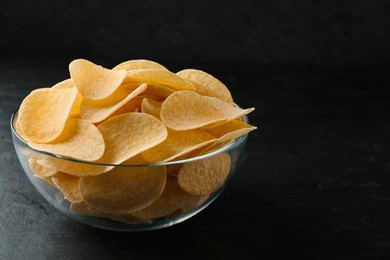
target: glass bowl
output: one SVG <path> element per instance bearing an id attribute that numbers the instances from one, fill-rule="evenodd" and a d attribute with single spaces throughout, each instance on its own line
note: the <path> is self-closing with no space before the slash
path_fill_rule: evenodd
<path id="1" fill-rule="evenodd" d="M 119 165 L 105 164 L 100 164 L 70 159 L 53 154 L 32 149 L 23 138 L 18 135 L 15 126 L 17 115 L 17 110 L 12 116 L 10 121 L 13 143 L 19 160 L 28 178 L 41 195 L 53 206 L 67 216 L 79 222 L 86 224 L 90 226 L 107 230 L 130 232 L 146 231 L 164 228 L 177 224 L 186 220 L 199 213 L 209 205 L 222 193 L 237 170 L 241 161 L 242 154 L 245 148 L 248 134 L 240 137 L 226 145 L 220 148 L 199 156 L 187 159 L 155 164 L 123 164 Z M 56 162 L 61 165 L 65 164 L 71 167 L 90 167 L 101 168 L 108 167 L 115 168 L 120 167 L 120 171 L 130 174 L 135 171 L 159 171 L 163 168 L 166 173 L 166 186 L 170 185 L 174 195 L 168 193 L 168 200 L 163 201 L 166 205 L 162 204 L 159 209 L 160 213 L 154 218 L 141 217 L 136 214 L 119 214 L 103 213 L 90 207 L 86 210 L 76 205 L 89 206 L 83 202 L 74 204 L 70 210 L 72 204 L 57 187 L 49 177 L 37 176 L 29 160 L 39 159 L 42 163 L 42 161 Z M 182 190 L 177 190 L 177 172 L 182 167 L 197 165 L 209 162 L 221 157 L 229 158 L 230 163 L 227 167 L 227 173 L 222 182 L 212 193 L 205 196 L 190 196 Z M 248 122 L 247 116 L 243 116 L 242 121 Z"/>

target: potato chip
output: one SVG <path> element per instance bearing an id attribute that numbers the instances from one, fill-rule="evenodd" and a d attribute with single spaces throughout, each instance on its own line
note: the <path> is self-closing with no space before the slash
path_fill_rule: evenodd
<path id="1" fill-rule="evenodd" d="M 106 98 L 101 100 L 94 100 L 84 99 L 81 104 L 80 112 L 83 119 L 93 123 L 97 123 L 102 121 L 107 118 L 127 102 L 141 93 L 147 88 L 147 84 L 141 84 L 139 87 L 132 91 L 128 89 L 122 88 L 118 88 L 113 94 Z"/>
<path id="2" fill-rule="evenodd" d="M 212 128 L 205 129 L 205 131 L 212 135 L 213 136 L 218 138 L 217 142 L 216 140 L 216 145 L 223 144 L 240 137 L 258 128 L 250 125 L 240 121 L 235 120 L 231 120 L 233 121 L 230 121 L 225 124 Z"/>
<path id="3" fill-rule="evenodd" d="M 72 118 L 80 118 L 80 108 L 83 98 L 78 92 L 69 115 Z M 71 79 L 67 79 L 58 83 L 51 87 L 53 89 L 76 88 L 72 80 Z"/>
<path id="4" fill-rule="evenodd" d="M 47 144 L 41 144 L 37 143 L 29 142 L 29 146 L 34 149 L 76 159 L 88 161 L 93 161 L 97 160 L 102 157 L 105 150 L 105 145 L 104 140 L 102 135 L 99 131 L 96 126 L 91 123 L 82 120 L 76 119 L 69 119 L 67 123 L 65 132 L 67 132 L 66 136 L 61 136 L 61 140 L 59 142 Z"/>
<path id="5" fill-rule="evenodd" d="M 20 125 L 20 123 L 18 119 L 18 113 L 14 115 L 14 119 L 13 120 L 14 124 L 12 125 L 14 125 L 14 129 L 19 137 L 26 142 L 32 141 L 24 134 L 24 133 L 21 128 Z"/>
<path id="6" fill-rule="evenodd" d="M 254 111 L 254 108 L 242 109 L 217 98 L 211 97 L 204 97 L 205 101 L 206 99 L 211 104 L 227 118 L 227 121 L 235 120 L 235 119 L 239 118 L 244 115 L 248 114 L 253 111 Z"/>
<path id="7" fill-rule="evenodd" d="M 231 165 L 231 160 L 229 154 L 224 153 L 202 159 L 186 163 L 182 166 L 177 177 L 180 187 L 187 192 L 194 195 L 204 196 L 208 196 L 222 186 L 230 171 Z"/>
<path id="8" fill-rule="evenodd" d="M 151 96 L 141 95 L 140 95 L 131 99 L 123 105 L 117 110 L 108 117 L 108 119 L 119 115 L 131 112 L 139 112 L 141 109 L 141 105 L 144 98 L 151 98 Z"/>
<path id="9" fill-rule="evenodd" d="M 34 174 L 39 176 L 42 177 L 50 177 L 56 174 L 59 171 L 48 168 L 47 168 L 39 164 L 36 159 L 33 158 L 29 158 L 28 161 L 30 168 L 34 173 Z"/>
<path id="10" fill-rule="evenodd" d="M 144 98 L 141 105 L 141 112 L 149 114 L 159 119 L 160 119 L 160 113 L 162 105 L 162 102 L 156 101 L 152 99 L 148 98 Z"/>
<path id="11" fill-rule="evenodd" d="M 71 78 L 76 87 L 81 95 L 86 98 L 94 100 L 100 100 L 105 98 L 109 96 L 115 92 L 125 78 L 126 76 L 126 70 L 112 70 L 106 69 L 89 61 L 82 59 L 76 59 L 70 63 L 69 68 Z"/>
<path id="12" fill-rule="evenodd" d="M 167 130 L 161 121 L 150 115 L 143 113 L 126 113 L 107 120 L 100 124 L 98 127 L 104 138 L 106 146 L 105 152 L 102 158 L 98 160 L 98 162 L 105 163 L 118 164 L 150 148 L 155 146 L 164 141 L 167 137 Z"/>
<path id="13" fill-rule="evenodd" d="M 123 83 L 139 82 L 144 83 L 162 85 L 170 88 L 176 90 L 195 90 L 194 86 L 189 82 L 173 73 L 166 70 L 158 69 L 142 69 L 138 70 L 132 70 L 127 72 L 127 76 Z"/>
<path id="14" fill-rule="evenodd" d="M 73 202 L 70 207 L 70 211 L 75 214 L 80 215 L 92 217 L 105 218 L 114 219 L 112 220 L 120 221 L 127 224 L 138 224 L 151 223 L 151 221 L 138 219 L 135 217 L 129 214 L 117 214 L 107 213 L 94 208 L 89 205 L 83 201 L 78 203 Z"/>
<path id="15" fill-rule="evenodd" d="M 205 97 L 192 91 L 177 91 L 168 97 L 163 103 L 160 114 L 162 122 L 168 127 L 178 131 L 194 129 L 221 122 L 224 122 L 229 118 L 220 111 Z"/>
<path id="16" fill-rule="evenodd" d="M 84 163 L 84 162 L 73 161 L 65 159 L 53 157 L 45 155 L 41 155 L 37 160 L 38 163 L 47 168 L 60 171 L 72 175 L 81 177 L 82 176 L 96 175 L 104 173 L 114 168 L 114 166 L 110 166 L 93 164 Z"/>
<path id="17" fill-rule="evenodd" d="M 23 100 L 18 113 L 18 119 L 20 128 L 27 138 L 36 143 L 47 143 L 56 139 L 62 132 L 65 126 L 68 117 L 77 94 L 77 90 L 72 88 L 60 89 L 41 88 L 33 91 Z"/>
<path id="18" fill-rule="evenodd" d="M 82 200 L 81 194 L 79 188 L 79 181 L 80 177 L 73 176 L 62 172 L 57 172 L 56 174 L 51 177 L 53 182 L 56 186 L 64 195 L 65 199 L 66 199 L 71 202 L 81 202 Z"/>
<path id="19" fill-rule="evenodd" d="M 129 60 L 121 63 L 113 68 L 113 70 L 119 70 L 124 69 L 128 71 L 130 70 L 141 69 L 156 69 L 169 70 L 165 68 L 165 67 L 158 63 L 153 61 L 142 59 L 139 59 L 135 60 Z"/>
<path id="20" fill-rule="evenodd" d="M 173 177 L 168 177 L 165 188 L 161 195 L 154 203 L 147 207 L 139 211 L 133 212 L 130 214 L 140 219 L 155 219 L 161 217 L 167 216 L 175 212 L 179 211 L 186 211 L 193 208 L 197 206 L 203 201 L 203 197 L 195 195 L 192 195 L 182 190 L 178 184 L 177 179 Z"/>
<path id="21" fill-rule="evenodd" d="M 217 139 L 203 130 L 174 131 L 168 129 L 168 136 L 165 141 L 143 152 L 142 155 L 145 160 L 152 163 L 170 161 L 176 158 L 213 142 Z"/>
<path id="22" fill-rule="evenodd" d="M 80 190 L 84 201 L 92 207 L 105 212 L 114 213 L 128 213 L 140 210 L 148 206 L 158 199 L 164 189 L 166 181 L 166 171 L 164 166 L 160 166 L 152 167 L 148 166 L 144 167 L 123 167 L 119 166 L 106 173 L 96 176 L 80 177 Z"/>
<path id="23" fill-rule="evenodd" d="M 231 104 L 233 103 L 233 99 L 229 90 L 224 84 L 213 76 L 203 71 L 194 69 L 186 69 L 175 73 L 179 76 L 187 80 L 193 84 L 196 88 L 196 92 L 204 96 L 208 96 L 215 97 L 219 99 L 223 100 Z"/>
<path id="24" fill-rule="evenodd" d="M 152 99 L 159 101 L 162 101 L 166 99 L 169 95 L 173 94 L 176 90 L 170 88 L 165 86 L 148 83 L 147 86 L 147 88 L 143 94 L 146 95 L 152 96 Z"/>
<path id="25" fill-rule="evenodd" d="M 53 182 L 51 178 L 52 177 L 44 177 L 34 174 L 34 177 L 38 178 L 43 181 L 51 185 L 52 187 L 57 188 L 57 187 Z"/>

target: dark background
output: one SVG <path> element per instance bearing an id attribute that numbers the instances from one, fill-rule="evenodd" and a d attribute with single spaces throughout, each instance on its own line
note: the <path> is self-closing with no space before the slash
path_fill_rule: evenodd
<path id="1" fill-rule="evenodd" d="M 244 0 L 240 1 L 226 0 L 155 1 L 151 0 L 135 1 L 51 1 L 47 0 L 37 1 L 13 0 L 15 1 L 1 1 L 0 16 L 0 48 L 2 56 L 34 56 L 43 59 L 50 57 L 64 57 L 69 60 L 78 57 L 96 57 L 106 63 L 138 58 L 152 59 L 164 63 L 260 63 L 270 65 L 305 65 L 362 67 L 388 65 L 390 52 L 389 48 L 390 4 L 387 0 L 370 1 L 370 0 L 341 1 L 311 0 L 291 1 L 287 0 L 269 1 Z"/>
<path id="2" fill-rule="evenodd" d="M 390 1 L 308 1 L 253 1 L 150 1 L 0 1 L 0 164 L 0 259 L 161 259 L 378 259 L 390 259 L 390 123 L 389 116 L 390 6 Z M 74 222 L 58 212 L 39 195 L 25 176 L 13 150 L 8 120 L 25 96 L 33 89 L 52 85 L 68 77 L 68 63 L 75 58 L 85 58 L 107 67 L 129 59 L 150 59 L 161 63 L 173 71 L 191 67 L 205 70 L 222 80 L 230 89 L 236 102 L 244 107 L 257 107 L 249 117 L 252 124 L 260 129 L 250 134 L 243 164 L 229 187 L 215 202 L 198 215 L 185 222 L 163 230 L 141 233 L 122 233 L 102 231 Z"/>

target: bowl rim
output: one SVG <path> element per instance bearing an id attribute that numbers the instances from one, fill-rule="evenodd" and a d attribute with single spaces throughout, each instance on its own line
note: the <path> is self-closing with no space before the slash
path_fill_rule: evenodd
<path id="1" fill-rule="evenodd" d="M 181 164 L 200 160 L 214 156 L 228 151 L 233 149 L 241 144 L 247 140 L 249 133 L 232 140 L 227 144 L 217 149 L 207 153 L 197 156 L 189 158 L 164 162 L 156 163 L 134 164 L 118 164 L 100 163 L 91 161 L 87 161 L 66 157 L 52 153 L 39 150 L 37 150 L 29 146 L 27 141 L 22 138 L 17 132 L 14 125 L 14 121 L 18 114 L 19 108 L 12 113 L 10 120 L 10 124 L 12 135 L 14 136 L 24 145 L 35 152 L 52 157 L 54 158 L 72 162 L 100 166 L 128 167 L 162 166 Z M 243 122 L 248 124 L 249 120 L 247 115 L 243 115 L 241 118 Z M 236 103 L 235 106 L 239 107 Z"/>

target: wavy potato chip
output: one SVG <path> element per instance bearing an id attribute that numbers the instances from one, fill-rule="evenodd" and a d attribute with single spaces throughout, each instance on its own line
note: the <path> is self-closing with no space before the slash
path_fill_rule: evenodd
<path id="1" fill-rule="evenodd" d="M 80 108 L 83 98 L 78 92 L 77 94 L 71 110 L 70 113 L 70 117 L 73 118 L 80 118 Z M 76 88 L 72 80 L 71 79 L 67 79 L 65 80 L 60 82 L 51 87 L 53 89 L 75 88 Z"/>
<path id="2" fill-rule="evenodd" d="M 100 100 L 106 98 L 115 92 L 120 85 L 126 77 L 126 70 L 111 70 L 104 68 L 89 61 L 82 59 L 76 59 L 71 62 L 69 66 L 70 75 L 73 82 L 81 95 L 86 98 L 94 100 Z"/>
<path id="3" fill-rule="evenodd" d="M 45 167 L 38 163 L 36 159 L 32 158 L 29 158 L 28 161 L 30 168 L 34 173 L 34 174 L 44 178 L 46 177 L 50 177 L 56 174 L 59 171 Z"/>
<path id="4" fill-rule="evenodd" d="M 165 100 L 169 95 L 173 94 L 176 90 L 170 88 L 165 86 L 148 83 L 147 85 L 147 89 L 145 90 L 143 94 L 146 95 L 151 96 L 153 100 L 161 101 Z"/>
<path id="5" fill-rule="evenodd" d="M 200 204 L 204 199 L 202 196 L 192 195 L 182 190 L 178 184 L 177 179 L 173 177 L 168 177 L 165 188 L 160 197 L 153 203 L 149 206 L 139 211 L 133 212 L 130 214 L 140 219 L 150 219 L 152 220 L 161 217 L 167 216 L 180 210 L 185 211 L 194 208 Z"/>
<path id="6" fill-rule="evenodd" d="M 79 183 L 80 177 L 73 176 L 62 172 L 57 172 L 56 174 L 51 177 L 52 181 L 59 190 L 64 194 L 64 198 L 71 202 L 81 202 L 82 200 L 81 194 L 79 188 Z"/>
<path id="7" fill-rule="evenodd" d="M 160 119 L 160 113 L 162 105 L 162 102 L 156 101 L 152 99 L 148 98 L 144 98 L 141 105 L 141 112 L 149 114 L 159 119 Z"/>
<path id="8" fill-rule="evenodd" d="M 139 82 L 144 83 L 162 85 L 170 88 L 176 90 L 195 90 L 194 86 L 190 83 L 184 79 L 169 71 L 161 69 L 142 69 L 138 70 L 132 70 L 127 72 L 127 76 L 123 83 Z"/>
<path id="9" fill-rule="evenodd" d="M 104 138 L 106 146 L 105 152 L 102 158 L 97 161 L 103 163 L 119 164 L 132 157 L 143 152 L 144 151 L 161 143 L 167 138 L 167 130 L 161 121 L 150 115 L 143 113 L 127 113 L 109 119 L 100 124 L 98 127 Z"/>
<path id="10" fill-rule="evenodd" d="M 151 204 L 159 198 L 165 186 L 166 180 L 166 170 L 164 166 L 148 167 L 150 166 L 140 167 L 123 167 L 119 166 L 106 173 L 96 176 L 80 177 L 80 190 L 84 201 L 92 207 L 105 212 L 114 213 L 128 213 L 143 209 Z"/>
<path id="11" fill-rule="evenodd" d="M 73 88 L 59 89 L 43 88 L 32 91 L 23 101 L 18 112 L 18 118 L 20 129 L 29 140 L 36 143 L 48 143 L 60 136 L 65 127 L 66 122 L 77 94 L 77 90 Z"/>
<path id="12" fill-rule="evenodd" d="M 142 155 L 145 160 L 151 163 L 162 162 L 170 161 L 194 150 L 212 143 L 217 139 L 213 136 L 202 130 L 198 130 L 178 131 L 168 130 L 168 137 L 161 143 L 143 152 Z"/>
<path id="13" fill-rule="evenodd" d="M 180 131 L 200 128 L 212 124 L 224 122 L 229 118 L 216 108 L 208 99 L 193 91 L 177 91 L 171 95 L 163 102 L 160 114 L 162 122 L 168 127 L 174 130 Z"/>
<path id="14" fill-rule="evenodd" d="M 141 84 L 137 89 L 131 90 L 123 88 L 118 88 L 113 94 L 106 98 L 101 100 L 94 100 L 84 99 L 81 104 L 80 111 L 81 116 L 83 119 L 93 123 L 97 123 L 103 121 L 129 101 L 141 93 L 147 88 L 147 84 Z"/>
<path id="15" fill-rule="evenodd" d="M 257 127 L 250 125 L 240 121 L 234 120 L 233 120 L 221 125 L 213 128 L 209 128 L 205 129 L 206 132 L 217 138 L 216 144 L 217 146 L 221 144 L 223 144 L 240 137 L 247 134 L 252 131 L 257 129 Z"/>
<path id="16" fill-rule="evenodd" d="M 231 160 L 229 154 L 223 153 L 214 156 L 199 160 L 186 163 L 180 168 L 179 173 L 177 178 L 179 184 L 182 189 L 191 194 L 195 195 L 204 196 L 208 196 L 222 186 L 230 171 L 231 165 Z"/>
<path id="17" fill-rule="evenodd" d="M 242 109 L 226 102 L 217 98 L 211 97 L 202 97 L 206 100 L 211 104 L 227 118 L 227 121 L 235 120 L 235 119 L 239 118 L 244 115 L 248 114 L 253 111 L 254 111 L 254 108 Z"/>
<path id="18" fill-rule="evenodd" d="M 91 123 L 82 120 L 76 119 L 68 119 L 64 132 L 66 132 L 66 136 L 61 136 L 61 140 L 55 143 L 43 144 L 29 142 L 29 146 L 34 149 L 51 153 L 63 156 L 81 160 L 89 161 L 93 161 L 97 160 L 102 157 L 105 150 L 105 143 L 102 135 L 96 126 Z"/>
<path id="19" fill-rule="evenodd" d="M 130 70 L 141 69 L 156 69 L 169 70 L 162 65 L 156 62 L 148 60 L 142 59 L 138 59 L 134 60 L 129 60 L 121 63 L 114 67 L 113 70 L 119 70 L 124 69 L 128 71 Z"/>
<path id="20" fill-rule="evenodd" d="M 70 207 L 70 211 L 75 214 L 80 215 L 87 216 L 91 217 L 106 218 L 118 221 L 120 221 L 127 224 L 142 224 L 146 223 L 150 224 L 151 222 L 152 221 L 139 219 L 129 214 L 119 214 L 107 213 L 94 208 L 89 205 L 83 201 L 77 203 L 75 202 L 71 203 Z"/>
<path id="21" fill-rule="evenodd" d="M 186 69 L 175 73 L 179 76 L 187 80 L 193 84 L 196 88 L 196 92 L 204 96 L 208 96 L 215 97 L 219 99 L 223 100 L 231 104 L 233 103 L 233 99 L 229 90 L 224 84 L 213 76 L 203 71 L 194 69 Z"/>

